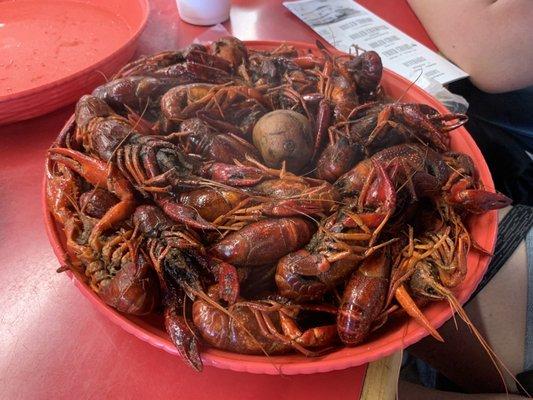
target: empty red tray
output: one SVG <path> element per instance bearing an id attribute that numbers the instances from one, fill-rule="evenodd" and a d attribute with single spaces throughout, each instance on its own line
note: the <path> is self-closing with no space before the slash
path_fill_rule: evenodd
<path id="1" fill-rule="evenodd" d="M 0 124 L 18 121 L 41 115 L 75 101 L 83 94 L 91 92 L 93 88 L 109 77 L 132 57 L 138 38 L 146 23 L 149 12 L 149 7 L 146 0 L 13 0 L 0 2 Z"/>

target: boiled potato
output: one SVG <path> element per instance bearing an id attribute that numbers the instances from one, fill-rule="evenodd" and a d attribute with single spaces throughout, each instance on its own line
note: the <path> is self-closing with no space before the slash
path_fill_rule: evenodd
<path id="1" fill-rule="evenodd" d="M 276 110 L 266 114 L 260 118 L 254 127 L 253 132 L 253 142 L 256 148 L 259 150 L 265 164 L 270 167 L 275 168 L 280 168 L 283 161 L 286 161 L 286 166 L 289 171 L 297 173 L 309 162 L 313 152 L 313 137 L 310 123 L 305 116 L 297 112 L 289 110 Z"/>

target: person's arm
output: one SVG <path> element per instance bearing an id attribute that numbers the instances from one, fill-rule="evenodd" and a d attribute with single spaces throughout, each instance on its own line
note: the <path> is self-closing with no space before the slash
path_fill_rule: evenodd
<path id="1" fill-rule="evenodd" d="M 480 89 L 491 93 L 510 91 L 533 85 L 533 2 L 529 0 L 407 0 L 440 51 L 464 70 L 470 74 L 472 82 Z"/>

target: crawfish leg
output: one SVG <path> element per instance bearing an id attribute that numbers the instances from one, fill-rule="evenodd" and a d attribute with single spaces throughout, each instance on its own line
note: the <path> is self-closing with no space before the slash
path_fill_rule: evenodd
<path id="1" fill-rule="evenodd" d="M 315 352 L 307 349 L 296 341 L 279 332 L 276 327 L 274 323 L 267 313 L 261 312 L 257 310 L 252 310 L 255 316 L 256 316 L 257 322 L 261 330 L 262 335 L 270 340 L 279 342 L 285 345 L 290 346 L 304 355 L 304 356 L 309 357 L 317 356 L 318 354 Z"/>
<path id="2" fill-rule="evenodd" d="M 318 114 L 316 122 L 316 133 L 313 154 L 312 159 L 315 159 L 317 155 L 323 140 L 323 138 L 328 128 L 330 120 L 330 116 L 331 112 L 329 103 L 327 99 L 322 99 L 319 104 L 318 110 Z"/>
<path id="3" fill-rule="evenodd" d="M 365 146 L 369 147 L 377 137 L 383 133 L 383 131 L 391 127 L 395 127 L 398 125 L 391 120 L 392 116 L 392 111 L 391 107 L 386 107 L 381 111 L 379 112 L 376 123 L 375 127 L 369 135 L 366 141 Z"/>
<path id="4" fill-rule="evenodd" d="M 300 329 L 294 320 L 282 311 L 279 313 L 281 326 L 284 334 L 299 344 L 306 347 L 323 347 L 331 345 L 334 343 L 337 337 L 337 325 L 333 324 L 315 327 L 302 331 Z"/>
<path id="5" fill-rule="evenodd" d="M 400 285 L 396 290 L 395 297 L 398 302 L 407 313 L 409 315 L 413 318 L 433 336 L 437 340 L 441 342 L 445 341 L 435 328 L 430 323 L 422 312 L 418 307 L 408 292 L 404 285 Z"/>

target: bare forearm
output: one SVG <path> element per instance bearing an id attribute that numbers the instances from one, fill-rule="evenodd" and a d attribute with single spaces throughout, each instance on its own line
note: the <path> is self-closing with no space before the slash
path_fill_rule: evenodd
<path id="1" fill-rule="evenodd" d="M 533 84 L 533 46 L 530 41 L 533 36 L 533 7 L 529 0 L 407 0 L 437 46 L 445 55 L 471 75 L 471 79 L 480 89 L 490 92 L 502 92 L 522 88 Z"/>

